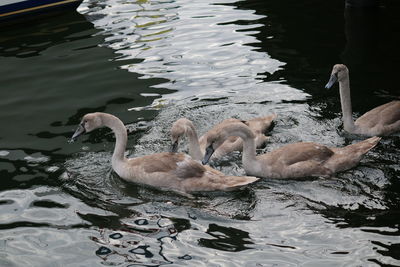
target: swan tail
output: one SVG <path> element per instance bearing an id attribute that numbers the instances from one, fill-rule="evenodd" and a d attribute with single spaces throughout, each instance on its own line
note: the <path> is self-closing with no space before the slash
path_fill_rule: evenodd
<path id="1" fill-rule="evenodd" d="M 381 137 L 374 136 L 374 137 L 369 138 L 360 142 L 341 148 L 336 148 L 340 155 L 349 157 L 354 158 L 360 158 L 369 151 L 377 145 L 381 139 Z"/>
<path id="2" fill-rule="evenodd" d="M 237 188 L 248 185 L 255 182 L 259 180 L 259 178 L 250 176 L 225 176 L 226 182 L 225 184 L 224 182 L 224 190 L 228 191 L 237 189 Z"/>
<path id="3" fill-rule="evenodd" d="M 340 148 L 330 148 L 334 151 L 334 155 L 330 159 L 325 165 L 334 172 L 343 171 L 355 167 L 360 161 L 366 153 L 376 146 L 381 139 L 380 137 L 372 137 L 357 143 Z"/>
<path id="4" fill-rule="evenodd" d="M 354 146 L 354 147 L 360 154 L 364 154 L 366 153 L 377 145 L 381 139 L 381 137 L 373 136 L 375 137 L 372 137 L 357 143 L 349 146 L 350 147 Z"/>

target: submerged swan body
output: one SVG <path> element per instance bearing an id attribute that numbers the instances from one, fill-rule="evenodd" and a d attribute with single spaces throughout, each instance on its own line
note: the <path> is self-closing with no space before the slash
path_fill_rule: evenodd
<path id="1" fill-rule="evenodd" d="M 246 124 L 252 130 L 255 135 L 256 147 L 260 147 L 265 143 L 268 138 L 265 134 L 266 131 L 271 128 L 273 121 L 276 117 L 275 113 L 267 116 L 254 118 L 246 121 L 242 121 L 234 118 L 226 119 L 199 138 L 198 137 L 196 130 L 192 122 L 184 117 L 174 122 L 171 128 L 171 138 L 173 145 L 172 151 L 177 152 L 179 142 L 183 135 L 187 137 L 189 144 L 189 154 L 193 159 L 202 160 L 205 154 L 206 144 L 209 133 L 223 125 L 240 122 Z M 219 158 L 233 151 L 242 151 L 243 145 L 242 139 L 235 136 L 231 136 L 225 140 L 225 141 L 213 154 L 213 158 Z"/>
<path id="2" fill-rule="evenodd" d="M 330 79 L 325 87 L 330 89 L 337 80 L 339 82 L 340 94 L 343 117 L 344 128 L 347 132 L 369 136 L 380 136 L 389 135 L 400 131 L 400 101 L 393 101 L 377 107 L 365 113 L 354 122 L 352 115 L 352 109 L 350 91 L 349 73 L 347 67 L 342 64 L 336 64 L 333 68 Z"/>
<path id="3" fill-rule="evenodd" d="M 255 146 L 254 135 L 250 129 L 245 125 L 241 123 L 233 123 L 221 127 L 210 133 L 207 142 L 207 150 L 202 164 L 207 163 L 214 150 L 227 138 L 231 136 L 239 136 L 244 140 L 242 158 L 243 166 L 247 175 L 253 175 L 258 177 L 273 178 L 297 178 L 309 176 L 329 176 L 335 173 L 349 169 L 357 165 L 363 156 L 379 142 L 380 137 L 373 137 L 355 144 L 340 148 L 330 148 L 316 143 L 306 142 L 302 142 L 286 145 L 271 152 L 257 156 Z"/>
<path id="4" fill-rule="evenodd" d="M 258 178 L 245 176 L 241 177 L 233 176 L 227 176 L 220 172 L 207 166 L 202 165 L 188 156 L 182 153 L 160 153 L 134 158 L 126 158 L 124 154 L 127 142 L 127 132 L 125 127 L 121 120 L 110 114 L 97 112 L 88 114 L 84 116 L 78 128 L 72 138 L 74 139 L 82 134 L 101 127 L 108 127 L 114 132 L 116 139 L 116 143 L 112 157 L 112 167 L 117 174 L 126 181 L 144 184 L 156 187 L 160 187 L 170 189 L 184 193 L 198 191 L 231 190 L 258 180 Z"/>

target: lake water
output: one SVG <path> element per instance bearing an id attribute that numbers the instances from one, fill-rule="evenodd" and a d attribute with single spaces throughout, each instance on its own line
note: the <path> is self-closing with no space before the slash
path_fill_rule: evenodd
<path id="1" fill-rule="evenodd" d="M 400 31 L 399 2 L 389 1 L 376 11 L 344 11 L 342 1 L 237 1 L 233 0 L 163 1 L 94 0 L 84 2 L 77 11 L 25 24 L 0 29 L 0 179 L 0 266 L 303 266 L 400 266 L 400 171 L 400 136 L 386 137 L 353 169 L 326 179 L 276 180 L 266 179 L 236 192 L 196 194 L 193 199 L 168 192 L 124 182 L 111 170 L 110 159 L 114 145 L 114 137 L 108 129 L 97 130 L 72 144 L 68 141 L 84 113 L 98 111 L 111 113 L 121 118 L 129 130 L 128 156 L 141 155 L 168 150 L 170 143 L 168 134 L 171 123 L 182 116 L 193 120 L 200 134 L 225 118 L 234 117 L 246 119 L 275 112 L 279 115 L 270 142 L 260 153 L 297 141 L 312 141 L 331 146 L 341 146 L 362 140 L 342 132 L 340 102 L 337 86 L 330 90 L 323 89 L 334 63 L 346 63 L 350 70 L 354 115 L 358 116 L 371 108 L 400 96 L 398 81 L 400 58 L 399 41 Z M 210 164 L 228 175 L 244 175 L 238 152 Z"/>

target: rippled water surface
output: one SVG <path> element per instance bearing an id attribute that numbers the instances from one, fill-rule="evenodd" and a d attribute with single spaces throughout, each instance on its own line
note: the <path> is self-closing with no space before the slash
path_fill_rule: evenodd
<path id="1" fill-rule="evenodd" d="M 169 128 L 176 119 L 185 116 L 194 122 L 200 134 L 221 120 L 232 117 L 245 119 L 276 112 L 278 117 L 268 145 L 258 152 L 266 152 L 286 144 L 301 141 L 312 141 L 331 146 L 343 146 L 363 139 L 342 132 L 340 103 L 337 87 L 328 91 L 323 89 L 334 63 L 345 63 L 350 68 L 354 116 L 399 97 L 398 74 L 400 55 L 398 46 L 400 33 L 399 4 L 387 0 L 379 10 L 358 11 L 344 10 L 342 1 L 237 1 L 233 0 L 163 1 L 94 0 L 84 2 L 77 11 L 25 24 L 0 28 L 0 124 L 0 266 L 157 266 L 161 265 L 214 266 L 400 266 L 400 193 L 399 136 L 385 137 L 355 168 L 326 179 L 276 180 L 264 179 L 255 184 L 234 192 L 201 193 L 189 198 L 170 192 L 124 182 L 111 170 L 110 161 L 115 139 L 108 129 L 97 130 L 74 143 L 67 142 L 83 114 L 95 111 L 109 112 L 121 118 L 129 130 L 128 156 L 143 155 L 167 150 L 169 146 Z M 213 167 L 232 175 L 244 175 L 239 152 L 212 163 Z"/>

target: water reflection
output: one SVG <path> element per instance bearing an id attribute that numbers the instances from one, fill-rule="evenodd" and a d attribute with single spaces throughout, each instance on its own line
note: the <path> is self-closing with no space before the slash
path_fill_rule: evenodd
<path id="1" fill-rule="evenodd" d="M 43 151 L 27 149 L 5 149 L 0 157 L 0 175 L 2 178 L 2 190 L 30 188 L 34 185 L 57 185 L 57 178 L 61 172 L 56 159 L 59 155 L 54 151 Z"/>
<path id="2" fill-rule="evenodd" d="M 192 228 L 188 220 L 176 218 L 168 218 L 155 215 L 144 218 L 138 218 L 133 221 L 132 219 L 125 219 L 118 227 L 108 226 L 104 230 L 100 230 L 97 236 L 91 236 L 90 239 L 100 246 L 94 253 L 99 257 L 107 264 L 113 264 L 127 263 L 136 264 L 144 266 L 155 266 L 172 263 L 164 253 L 164 243 L 172 242 L 176 242 L 178 233 Z"/>
<path id="3" fill-rule="evenodd" d="M 254 244 L 250 240 L 249 233 L 241 230 L 230 227 L 226 227 L 220 226 L 216 224 L 210 224 L 208 228 L 207 233 L 214 238 L 201 238 L 199 241 L 199 245 L 215 249 L 234 252 L 249 249 L 248 245 Z"/>
<path id="4" fill-rule="evenodd" d="M 12 149 L 27 148 L 31 149 L 55 151 L 65 155 L 77 149 L 72 146 L 65 146 L 65 138 L 70 137 L 71 125 L 75 125 L 84 111 L 104 111 L 113 113 L 124 119 L 129 118 L 134 121 L 136 117 L 132 118 L 132 113 L 128 114 L 127 109 L 134 102 L 140 105 L 146 105 L 152 102 L 153 96 L 140 96 L 142 87 L 150 87 L 154 81 L 138 81 L 135 74 L 118 70 L 119 62 L 115 63 L 108 60 L 112 53 L 109 49 L 97 47 L 104 39 L 93 26 L 84 16 L 78 13 L 68 13 L 62 16 L 43 19 L 23 27 L 16 26 L 1 30 L 0 55 L 2 62 L 0 69 L 2 73 L 1 82 L 3 90 L 0 91 L 0 98 L 5 100 L 0 104 L 0 123 L 9 127 L 3 127 L 0 136 L 0 146 Z M 138 117 L 147 118 L 155 116 L 153 111 L 137 112 Z M 121 105 L 126 107 L 121 110 Z"/>
<path id="5" fill-rule="evenodd" d="M 85 17 L 77 12 L 68 12 L 59 16 L 55 19 L 54 17 L 42 19 L 30 24 L 29 27 L 23 27 L 19 24 L 5 28 L 1 28 L 0 43 L 0 53 L 2 57 L 12 57 L 23 58 L 37 56 L 43 51 L 55 45 L 67 42 L 71 42 L 88 38 L 94 32 L 91 23 L 87 21 Z"/>
<path id="6" fill-rule="evenodd" d="M 381 18 L 379 10 L 374 8 L 370 9 L 362 9 L 346 8 L 344 13 L 345 23 L 346 45 L 342 56 L 345 63 L 350 68 L 354 68 L 354 69 L 370 65 L 376 65 L 380 58 L 378 51 L 379 51 L 379 42 L 384 36 L 384 32 L 380 31 Z"/>
<path id="7" fill-rule="evenodd" d="M 252 90 L 264 78 L 278 70 L 284 63 L 271 58 L 266 52 L 260 53 L 251 45 L 261 42 L 254 37 L 263 25 L 257 22 L 264 16 L 257 15 L 251 10 L 236 9 L 233 4 L 236 0 L 222 1 L 210 1 L 192 2 L 183 1 L 112 1 L 106 6 L 99 7 L 94 10 L 89 9 L 85 13 L 90 17 L 101 17 L 92 21 L 96 27 L 103 30 L 103 35 L 109 35 L 105 41 L 105 45 L 115 49 L 119 59 L 133 58 L 144 59 L 137 63 L 121 66 L 132 72 L 141 74 L 143 78 L 165 78 L 168 82 L 156 85 L 159 88 L 166 88 L 180 91 L 167 97 L 177 98 L 219 95 L 234 92 L 238 90 Z"/>
<path id="8" fill-rule="evenodd" d="M 397 40 L 393 33 L 396 23 L 393 22 L 393 11 L 390 6 L 384 7 L 379 8 L 363 9 L 358 9 L 346 8 L 344 11 L 344 30 L 346 37 L 346 41 L 341 55 L 341 59 L 349 68 L 351 77 L 352 93 L 356 92 L 358 94 L 352 99 L 357 111 L 360 110 L 361 114 L 373 107 L 383 104 L 398 98 L 400 92 L 397 86 L 393 86 L 397 83 L 394 71 L 397 65 L 396 60 L 391 60 L 399 56 L 399 51 L 396 47 L 392 47 Z M 364 99 L 357 97 L 357 95 L 374 94 L 373 97 Z"/>

